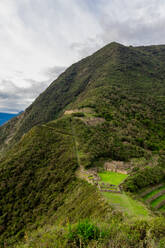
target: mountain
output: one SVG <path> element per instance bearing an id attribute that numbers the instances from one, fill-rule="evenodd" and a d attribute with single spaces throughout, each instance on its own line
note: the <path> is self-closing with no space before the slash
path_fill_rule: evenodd
<path id="1" fill-rule="evenodd" d="M 16 114 L 6 113 L 0 113 L 0 125 L 2 125 L 8 121 L 12 118 L 16 116 Z"/>
<path id="2" fill-rule="evenodd" d="M 14 143 L 20 139 L 22 135 L 36 125 L 45 123 L 54 119 L 62 115 L 65 109 L 90 106 L 94 108 L 98 115 L 108 118 L 112 118 L 112 115 L 116 116 L 120 123 L 122 118 L 122 125 L 127 124 L 123 119 L 134 119 L 139 122 L 138 118 L 144 122 L 151 117 L 153 122 L 149 124 L 140 122 L 139 125 L 142 125 L 142 129 L 148 129 L 147 125 L 150 126 L 155 125 L 155 118 L 160 120 L 160 128 L 164 128 L 164 80 L 165 74 L 164 65 L 165 63 L 163 59 L 165 52 L 165 46 L 135 47 L 126 47 L 117 43 L 111 43 L 91 56 L 73 65 L 69 68 L 43 92 L 29 108 L 18 117 L 0 128 L 0 146 L 2 150 L 6 143 L 9 145 Z M 149 142 L 154 142 L 157 138 L 151 141 L 148 136 Z"/>
<path id="3" fill-rule="evenodd" d="M 165 67 L 165 46 L 129 47 L 113 42 L 98 51 L 92 55 L 71 66 L 56 80 L 22 113 L 9 121 L 0 128 L 0 149 L 1 153 L 0 168 L 0 241 L 1 247 L 57 247 L 61 248 L 70 247 L 162 247 L 165 243 L 164 207 L 165 167 Z M 99 181 L 108 178 L 108 169 L 112 170 L 116 167 L 112 174 L 116 179 L 126 172 L 125 180 L 110 185 L 107 192 L 103 192 L 101 185 L 106 188 L 106 183 Z M 149 194 L 156 194 L 160 196 L 159 207 L 155 209 L 146 200 Z M 117 192 L 116 195 L 108 192 L 113 190 Z"/>

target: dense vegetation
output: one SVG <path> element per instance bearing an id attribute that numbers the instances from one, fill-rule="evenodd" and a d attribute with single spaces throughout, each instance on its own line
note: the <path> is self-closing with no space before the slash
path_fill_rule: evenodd
<path id="1" fill-rule="evenodd" d="M 10 152 L 10 156 L 1 161 L 0 174 L 0 210 L 1 214 L 0 221 L 0 225 L 1 241 L 5 238 L 16 234 L 21 237 L 24 226 L 28 223 L 33 223 L 37 218 L 42 216 L 42 214 L 48 211 L 50 213 L 55 210 L 63 203 L 65 194 L 65 187 L 73 181 L 73 172 L 77 166 L 73 149 L 73 141 L 71 136 L 57 133 L 48 128 L 40 126 L 34 128 L 27 134 L 23 138 Z"/>
<path id="2" fill-rule="evenodd" d="M 26 242 L 20 244 L 15 248 L 35 248 L 39 247 L 72 248 L 84 247 L 91 248 L 105 248 L 109 247 L 114 248 L 135 248 L 144 247 L 148 248 L 152 247 L 163 248 L 165 247 L 165 241 L 164 236 L 165 228 L 164 219 L 161 217 L 149 220 L 137 220 L 133 222 L 129 222 L 122 217 L 119 213 L 114 213 L 109 215 L 109 218 L 103 221 L 98 221 L 97 219 L 93 222 L 86 219 L 77 223 L 72 225 L 69 222 L 66 227 L 58 226 L 48 226 L 38 230 L 29 235 L 27 234 L 26 238 Z"/>
<path id="3" fill-rule="evenodd" d="M 165 181 L 165 173 L 163 168 L 159 166 L 154 166 L 156 167 L 145 167 L 144 169 L 140 170 L 131 176 L 128 177 L 124 182 L 123 187 L 124 189 L 134 193 L 137 192 L 146 187 L 155 185 Z"/>
<path id="4" fill-rule="evenodd" d="M 126 47 L 116 43 L 111 43 L 91 56 L 73 65 L 48 87 L 25 112 L 22 118 L 17 118 L 12 125 L 9 123 L 0 128 L 0 146 L 3 147 L 6 142 L 10 145 L 20 138 L 25 132 L 31 129 L 34 125 L 47 122 L 56 118 L 63 113 L 64 108 L 74 108 L 86 106 L 93 107 L 97 115 L 105 118 L 108 123 L 105 128 L 117 138 L 115 141 L 117 147 L 121 147 L 121 151 L 126 149 L 122 145 L 127 146 L 128 154 L 116 155 L 122 159 L 129 159 L 129 153 L 133 152 L 135 156 L 141 156 L 149 151 L 158 152 L 164 150 L 165 146 L 164 127 L 165 129 L 165 103 L 164 99 L 165 95 L 165 63 L 163 59 L 165 52 L 165 46 L 135 47 Z"/>
<path id="5" fill-rule="evenodd" d="M 133 168 L 132 173 L 123 184 L 123 188 L 127 191 L 136 192 L 145 187 L 157 184 L 165 180 L 164 172 L 165 152 L 165 64 L 164 60 L 165 52 L 165 46 L 137 47 L 126 47 L 116 43 L 111 43 L 91 56 L 73 65 L 48 87 L 25 112 L 16 117 L 0 128 L 0 148 L 1 152 L 0 171 L 0 247 L 15 247 L 14 242 L 22 239 L 23 243 L 17 244 L 17 247 L 60 247 L 109 247 L 120 248 L 143 247 L 147 248 L 152 247 L 164 248 L 165 244 L 164 236 L 165 232 L 164 217 L 149 216 L 147 220 L 137 220 L 112 208 L 97 189 L 88 183 L 76 177 L 76 171 L 78 167 L 103 167 L 105 161 L 117 160 L 126 162 Z M 64 111 L 71 110 L 70 115 Z"/>
<path id="6" fill-rule="evenodd" d="M 87 217 L 96 216 L 104 216 L 106 212 L 107 206 L 102 201 L 95 188 L 79 180 L 75 176 L 75 171 L 78 165 L 76 157 L 74 139 L 72 132 L 70 118 L 63 118 L 58 121 L 49 123 L 45 125 L 32 128 L 10 152 L 1 162 L 0 173 L 0 233 L 1 237 L 0 242 L 2 248 L 4 244 L 11 244 L 18 239 L 24 237 L 26 228 L 34 229 L 40 221 L 44 218 L 44 222 L 53 216 L 54 221 L 66 224 L 67 220 L 74 221 Z"/>

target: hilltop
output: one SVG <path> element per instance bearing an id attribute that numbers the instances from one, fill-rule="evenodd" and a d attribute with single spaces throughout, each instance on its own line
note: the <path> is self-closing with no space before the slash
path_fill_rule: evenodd
<path id="1" fill-rule="evenodd" d="M 0 238 L 2 247 L 78 247 L 116 247 L 163 247 L 165 230 L 164 220 L 165 144 L 165 61 L 165 46 L 129 47 L 113 42 L 90 56 L 71 66 L 63 73 L 22 113 L 11 120 L 0 128 L 0 149 L 1 153 L 0 170 Z M 86 229 L 91 230 L 86 238 Z M 17 243 L 22 239 L 22 243 Z"/>

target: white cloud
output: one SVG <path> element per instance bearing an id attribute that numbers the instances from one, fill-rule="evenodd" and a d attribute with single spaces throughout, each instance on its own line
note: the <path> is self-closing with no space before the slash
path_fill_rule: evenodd
<path id="1" fill-rule="evenodd" d="M 72 43 L 81 43 L 96 36 L 99 31 L 99 26 L 92 15 L 88 11 L 87 7 L 79 1 L 73 0 L 68 1 L 60 0 L 34 0 L 2 0 L 0 3 L 0 55 L 0 93 L 4 93 L 8 92 L 8 96 L 16 95 L 16 92 L 20 91 L 22 95 L 21 106 L 13 102 L 14 108 L 18 107 L 18 110 L 23 109 L 28 106 L 34 97 L 36 97 L 44 87 L 34 87 L 34 85 L 38 85 L 40 83 L 33 84 L 28 80 L 29 78 L 37 82 L 46 82 L 46 86 L 50 83 L 53 78 L 49 74 L 44 72 L 49 68 L 62 68 L 68 66 L 80 58 L 79 50 L 71 49 Z M 10 97 L 8 102 L 1 98 L 0 105 L 0 111 L 8 109 L 10 105 Z M 24 94 L 30 88 L 29 96 L 28 100 Z M 12 82 L 11 86 L 6 82 Z M 56 77 L 58 73 L 52 75 Z"/>
<path id="2" fill-rule="evenodd" d="M 48 85 L 64 68 L 95 51 L 102 46 L 114 40 L 126 44 L 133 44 L 137 45 L 148 44 L 165 43 L 165 34 L 163 33 L 165 21 L 165 4 L 164 0 L 132 0 L 83 0 L 1 0 L 0 3 L 0 98 L 0 111 L 16 110 L 21 110 L 28 106 L 42 90 L 44 90 Z"/>
<path id="3" fill-rule="evenodd" d="M 109 1 L 105 0 L 100 0 L 99 3 L 100 23 L 102 27 L 102 37 L 105 42 L 109 42 L 112 38 L 117 41 L 118 41 L 127 45 L 129 44 L 134 45 L 145 45 L 165 43 L 165 34 L 163 31 L 163 27 L 165 23 L 165 0 L 132 0 L 134 1 L 126 0 L 113 0 Z"/>

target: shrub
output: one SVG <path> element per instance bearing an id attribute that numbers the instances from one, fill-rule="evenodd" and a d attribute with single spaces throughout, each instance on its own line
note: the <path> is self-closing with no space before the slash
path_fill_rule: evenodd
<path id="1" fill-rule="evenodd" d="M 157 218 L 156 218 L 151 221 L 150 228 L 150 233 L 155 237 L 159 239 L 164 238 L 165 234 L 165 222 L 163 217 L 159 217 Z"/>
<path id="2" fill-rule="evenodd" d="M 158 248 L 164 248 L 165 246 L 165 238 L 164 238 L 160 240 L 158 246 Z"/>
<path id="3" fill-rule="evenodd" d="M 81 221 L 72 229 L 71 225 L 69 225 L 69 227 L 68 238 L 69 242 L 74 243 L 79 247 L 81 244 L 81 247 L 89 243 L 89 241 L 93 240 L 97 240 L 105 235 L 101 232 L 97 226 L 91 223 L 87 220 L 83 220 L 85 221 Z"/>

